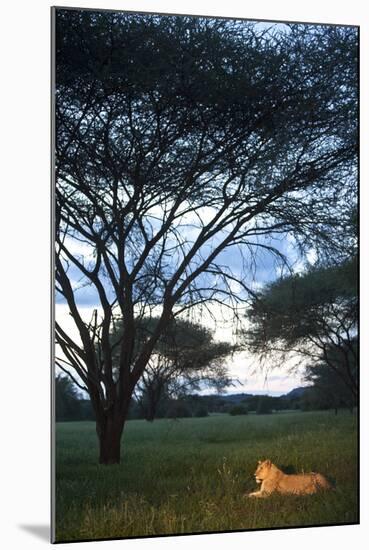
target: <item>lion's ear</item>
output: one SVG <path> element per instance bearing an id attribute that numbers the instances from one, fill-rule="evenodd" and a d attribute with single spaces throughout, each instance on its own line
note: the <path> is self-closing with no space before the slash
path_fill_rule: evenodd
<path id="1" fill-rule="evenodd" d="M 258 460 L 258 464 L 261 464 L 263 462 L 260 460 Z"/>
<path id="2" fill-rule="evenodd" d="M 271 466 L 271 459 L 270 461 L 269 459 L 265 461 L 265 463 L 267 466 Z"/>

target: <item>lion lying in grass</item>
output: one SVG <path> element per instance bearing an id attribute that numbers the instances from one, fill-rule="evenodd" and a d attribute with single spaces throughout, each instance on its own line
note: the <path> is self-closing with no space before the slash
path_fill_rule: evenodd
<path id="1" fill-rule="evenodd" d="M 323 475 L 313 472 L 305 474 L 289 475 L 284 473 L 269 460 L 258 461 L 258 466 L 254 475 L 257 483 L 261 484 L 260 490 L 247 495 L 250 497 L 264 497 L 268 496 L 272 493 L 303 495 L 316 493 L 318 491 L 324 489 L 331 489 L 332 487 Z"/>

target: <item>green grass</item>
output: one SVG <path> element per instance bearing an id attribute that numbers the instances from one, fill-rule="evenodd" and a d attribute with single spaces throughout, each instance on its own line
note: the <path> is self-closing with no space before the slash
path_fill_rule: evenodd
<path id="1" fill-rule="evenodd" d="M 102 466 L 97 463 L 98 449 L 94 423 L 89 422 L 56 424 L 56 541 L 62 541 L 152 535 L 327 524 L 354 523 L 358 522 L 357 507 L 357 448 L 356 417 L 346 412 L 341 412 L 336 416 L 330 412 L 296 413 L 261 416 L 251 415 L 238 417 L 214 416 L 203 418 L 174 420 L 158 420 L 151 424 L 140 420 L 127 422 L 122 443 L 122 463 L 115 466 Z M 275 495 L 266 499 L 247 499 L 242 495 L 256 488 L 253 476 L 257 459 L 269 458 L 288 472 L 317 471 L 326 475 L 336 486 L 335 491 L 304 497 Z"/>

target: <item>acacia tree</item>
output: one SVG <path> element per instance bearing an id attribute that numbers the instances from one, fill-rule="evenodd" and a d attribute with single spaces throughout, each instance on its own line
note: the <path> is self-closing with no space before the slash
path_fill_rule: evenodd
<path id="1" fill-rule="evenodd" d="M 179 316 L 192 309 L 219 303 L 232 309 L 249 296 L 257 251 L 272 253 L 282 261 L 283 254 L 266 236 L 282 237 L 290 234 L 303 247 L 319 242 L 321 251 L 328 242 L 339 251 L 348 221 L 347 206 L 355 195 L 357 34 L 354 28 L 304 25 L 277 26 L 268 30 L 255 23 L 179 16 L 136 15 L 60 9 L 56 13 L 56 83 L 55 94 L 56 128 L 56 291 L 66 303 L 80 335 L 77 342 L 60 323 L 56 322 L 57 362 L 89 394 L 95 411 L 101 463 L 112 464 L 120 461 L 120 442 L 131 397 L 144 372 L 155 346 L 174 316 Z M 94 289 L 101 311 L 86 323 L 79 308 L 79 286 L 88 286 Z M 158 318 L 154 330 L 142 347 L 136 346 L 136 320 L 149 316 Z M 122 317 L 122 337 L 118 343 L 111 340 L 111 330 L 116 314 Z M 237 269 L 232 270 L 224 253 L 239 261 Z M 118 353 L 119 367 L 115 371 L 113 359 Z"/>
<path id="2" fill-rule="evenodd" d="M 320 387 L 327 388 L 332 381 L 332 392 L 343 393 L 339 388 L 343 386 L 354 404 L 358 399 L 358 359 L 357 338 L 358 316 L 357 275 L 357 264 L 356 257 L 339 265 L 312 268 L 308 271 L 282 278 L 266 286 L 252 301 L 248 314 L 250 325 L 244 334 L 244 340 L 248 349 L 261 358 L 281 362 L 294 358 L 300 363 L 306 365 L 306 376 L 309 381 L 321 382 Z M 329 372 L 322 376 L 323 367 Z M 339 380 L 334 385 L 332 380 Z"/>

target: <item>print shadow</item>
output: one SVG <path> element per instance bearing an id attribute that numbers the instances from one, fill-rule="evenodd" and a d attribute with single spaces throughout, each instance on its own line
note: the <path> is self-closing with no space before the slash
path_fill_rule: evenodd
<path id="1" fill-rule="evenodd" d="M 50 541 L 50 529 L 49 525 L 19 525 L 19 528 L 30 533 L 39 539 L 49 543 Z"/>

